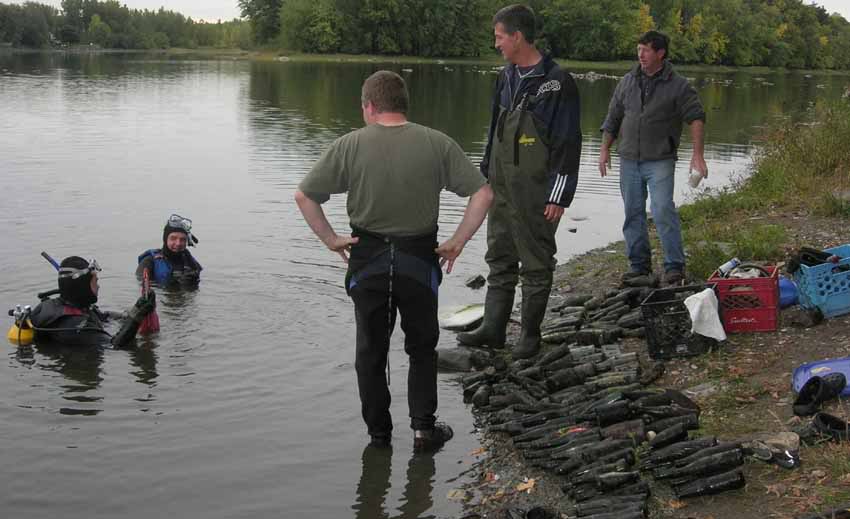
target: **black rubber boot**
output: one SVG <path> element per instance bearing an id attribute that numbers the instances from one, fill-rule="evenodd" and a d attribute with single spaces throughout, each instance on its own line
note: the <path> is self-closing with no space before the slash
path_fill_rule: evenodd
<path id="1" fill-rule="evenodd" d="M 485 313 L 482 323 L 475 329 L 469 332 L 462 332 L 457 334 L 457 339 L 460 344 L 472 346 L 487 347 L 498 349 L 504 348 L 506 337 L 506 328 L 512 309 L 515 292 L 511 290 L 498 289 L 489 287 L 485 299 Z"/>
<path id="2" fill-rule="evenodd" d="M 521 313 L 521 334 L 518 342 L 511 352 L 514 359 L 524 359 L 533 357 L 540 351 L 541 333 L 540 328 L 546 312 L 550 292 L 550 288 L 530 287 L 524 287 Z"/>

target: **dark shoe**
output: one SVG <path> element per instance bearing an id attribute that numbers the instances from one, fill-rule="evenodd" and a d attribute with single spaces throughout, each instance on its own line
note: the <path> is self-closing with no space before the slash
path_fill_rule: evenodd
<path id="1" fill-rule="evenodd" d="M 801 416 L 807 416 L 815 414 L 819 409 L 822 403 L 838 397 L 844 389 L 846 385 L 846 376 L 842 373 L 831 373 L 823 377 L 814 376 L 807 381 L 801 388 L 797 398 L 794 403 L 793 408 L 794 414 Z"/>
<path id="2" fill-rule="evenodd" d="M 683 272 L 678 270 L 671 270 L 664 273 L 664 286 L 680 286 L 684 284 L 685 278 Z"/>
<path id="3" fill-rule="evenodd" d="M 533 357 L 540 352 L 541 333 L 540 328 L 545 315 L 551 289 L 547 288 L 523 286 L 523 297 L 521 305 L 521 332 L 519 340 L 512 350 L 512 358 L 517 359 L 525 359 Z"/>
<path id="4" fill-rule="evenodd" d="M 375 435 L 377 436 L 371 436 L 369 446 L 376 448 L 380 448 L 382 449 L 391 447 L 391 436 Z"/>
<path id="5" fill-rule="evenodd" d="M 831 436 L 822 434 L 814 425 L 813 421 L 808 421 L 793 428 L 792 431 L 798 434 L 801 442 L 809 446 L 815 446 L 832 440 Z"/>
<path id="6" fill-rule="evenodd" d="M 839 372 L 835 372 L 821 377 L 824 385 L 824 402 L 838 397 L 844 390 L 847 384 L 846 378 L 844 374 Z"/>
<path id="7" fill-rule="evenodd" d="M 815 415 L 812 421 L 813 428 L 822 435 L 830 438 L 834 441 L 847 441 L 850 437 L 850 424 L 845 420 L 826 413 L 820 412 Z"/>
<path id="8" fill-rule="evenodd" d="M 813 376 L 803 384 L 793 405 L 793 411 L 796 416 L 810 416 L 816 414 L 820 406 L 820 397 L 824 390 L 824 386 L 822 378 L 818 376 Z"/>
<path id="9" fill-rule="evenodd" d="M 414 452 L 435 452 L 453 437 L 453 431 L 450 426 L 442 422 L 436 422 L 432 430 L 418 430 L 414 431 L 414 442 L 413 446 Z"/>
<path id="10" fill-rule="evenodd" d="M 475 329 L 469 332 L 462 332 L 457 334 L 457 341 L 461 344 L 469 346 L 488 347 L 495 349 L 504 348 L 506 336 L 506 329 L 511 312 L 515 293 L 513 290 L 506 290 L 489 287 L 485 299 L 485 313 L 482 323 Z"/>

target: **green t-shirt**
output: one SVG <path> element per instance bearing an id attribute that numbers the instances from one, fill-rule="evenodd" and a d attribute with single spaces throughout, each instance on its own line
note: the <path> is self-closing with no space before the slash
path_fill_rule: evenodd
<path id="1" fill-rule="evenodd" d="M 456 142 L 441 132 L 409 122 L 400 126 L 387 126 L 372 124 L 347 134 L 336 140 L 313 167 L 299 185 L 299 190 L 318 203 L 325 203 L 331 194 L 348 192 L 347 210 L 352 226 L 376 233 L 393 236 L 415 236 L 434 232 L 437 228 L 441 190 L 446 189 L 462 197 L 471 196 L 487 182 L 477 167 L 473 165 Z"/>

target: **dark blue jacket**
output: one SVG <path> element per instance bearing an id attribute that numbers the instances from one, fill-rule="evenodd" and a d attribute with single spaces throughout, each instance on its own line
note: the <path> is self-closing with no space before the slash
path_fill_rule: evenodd
<path id="1" fill-rule="evenodd" d="M 548 155 L 549 197 L 547 201 L 567 208 L 571 204 L 577 187 L 582 142 L 579 95 L 576 83 L 570 74 L 547 55 L 528 75 L 518 80 L 516 91 L 512 87 L 518 73 L 516 65 L 510 64 L 502 69 L 496 81 L 487 146 L 480 167 L 484 176 L 489 178 L 489 164 L 495 131 L 503 114 L 517 109 L 526 111 L 531 117 L 540 136 L 544 139 Z"/>

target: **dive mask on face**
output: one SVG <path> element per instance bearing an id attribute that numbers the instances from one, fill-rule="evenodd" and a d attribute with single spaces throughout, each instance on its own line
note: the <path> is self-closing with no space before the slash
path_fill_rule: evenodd
<path id="1" fill-rule="evenodd" d="M 102 271 L 96 260 L 92 259 L 86 268 L 79 269 L 71 267 L 59 267 L 58 274 L 59 279 L 67 279 L 69 278 L 75 280 L 92 273 Z"/>
<path id="2" fill-rule="evenodd" d="M 172 214 L 168 219 L 165 228 L 165 233 L 163 238 L 164 242 L 170 232 L 185 232 L 187 235 L 187 241 L 188 247 L 198 243 L 198 239 L 191 233 L 192 224 L 192 220 L 181 216 L 177 214 Z"/>
<path id="3" fill-rule="evenodd" d="M 172 214 L 169 218 L 167 222 L 167 226 L 170 227 L 183 230 L 187 233 L 191 233 L 192 220 L 176 214 Z"/>

